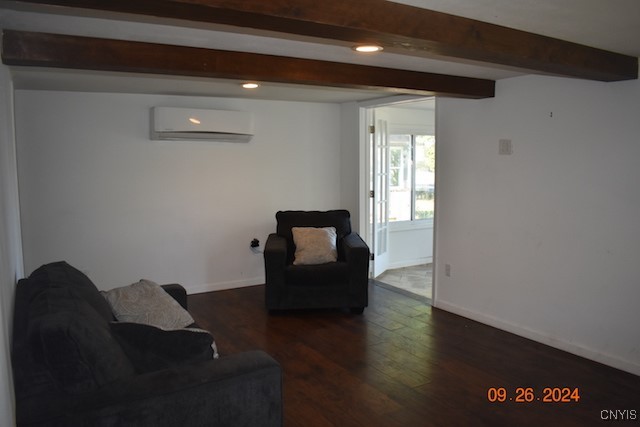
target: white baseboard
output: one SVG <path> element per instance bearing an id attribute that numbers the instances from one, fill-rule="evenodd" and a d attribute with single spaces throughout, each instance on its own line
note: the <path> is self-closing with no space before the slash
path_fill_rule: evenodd
<path id="1" fill-rule="evenodd" d="M 575 355 L 619 369 L 636 375 L 640 375 L 640 365 L 636 362 L 620 359 L 619 357 L 607 354 L 584 347 L 579 345 L 554 338 L 548 336 L 543 333 L 490 316 L 476 312 L 442 301 L 434 301 L 434 307 L 462 316 L 467 318 L 532 340 L 567 352 Z"/>
<path id="2" fill-rule="evenodd" d="M 389 263 L 388 269 L 395 269 L 414 266 L 416 265 L 427 264 L 432 263 L 432 257 L 420 257 L 422 258 L 417 258 L 409 260 L 405 260 Z"/>
<path id="3" fill-rule="evenodd" d="M 207 284 L 196 286 L 185 287 L 188 294 L 195 294 L 216 291 L 224 290 L 247 287 L 264 284 L 264 277 L 257 277 L 253 278 L 240 280 Z"/>

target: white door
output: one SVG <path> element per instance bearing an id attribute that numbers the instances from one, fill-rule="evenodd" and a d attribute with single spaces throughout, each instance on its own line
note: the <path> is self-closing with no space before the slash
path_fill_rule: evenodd
<path id="1" fill-rule="evenodd" d="M 389 150 L 387 126 L 387 121 L 379 119 L 377 120 L 372 120 L 375 124 L 371 137 L 371 154 L 370 159 L 372 198 L 370 205 L 371 209 L 372 235 L 373 247 L 372 251 L 373 255 L 373 278 L 377 277 L 387 270 L 389 261 L 388 243 L 389 231 Z"/>

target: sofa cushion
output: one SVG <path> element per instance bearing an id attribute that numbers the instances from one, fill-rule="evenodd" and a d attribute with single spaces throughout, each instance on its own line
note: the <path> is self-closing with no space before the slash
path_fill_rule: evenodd
<path id="1" fill-rule="evenodd" d="M 16 294 L 16 308 L 14 330 L 14 353 L 22 355 L 14 363 L 16 391 L 22 396 L 42 392 L 55 392 L 80 393 L 94 389 L 106 383 L 134 374 L 133 367 L 115 339 L 110 334 L 109 323 L 113 318 L 110 307 L 87 276 L 66 262 L 62 261 L 44 265 L 35 270 L 28 278 L 20 281 Z"/>
<path id="2" fill-rule="evenodd" d="M 114 318 L 109 305 L 100 294 L 98 290 L 91 280 L 83 273 L 70 265 L 65 260 L 44 265 L 35 270 L 28 278 L 29 296 L 29 301 L 38 297 L 41 292 L 46 292 L 50 289 L 63 289 L 71 295 L 75 296 L 85 301 L 107 322 Z M 30 307 L 30 312 L 34 308 Z"/>
<path id="3" fill-rule="evenodd" d="M 218 357 L 214 339 L 210 333 L 204 330 L 193 328 L 170 330 L 166 330 L 139 323 L 119 322 L 113 322 L 109 325 L 115 337 L 120 343 L 139 374 L 167 368 L 183 364 L 210 360 Z"/>
<path id="4" fill-rule="evenodd" d="M 140 323 L 150 325 L 163 329 L 181 329 L 195 322 L 189 313 L 159 285 L 151 281 L 142 279 L 138 282 L 128 286 L 113 289 L 109 291 L 101 291 L 111 307 L 115 316 L 118 321 Z"/>
<path id="5" fill-rule="evenodd" d="M 348 264 L 345 262 L 335 262 L 331 263 L 314 265 L 290 265 L 285 268 L 285 279 L 288 286 L 299 287 L 316 287 L 323 288 L 335 286 L 339 286 L 345 289 L 349 287 L 349 275 Z"/>
<path id="6" fill-rule="evenodd" d="M 107 383 L 133 375 L 135 371 L 133 366 L 111 333 L 109 325 L 89 303 L 59 289 L 55 292 L 50 291 L 38 298 L 40 303 L 45 303 L 45 298 L 53 309 L 30 319 L 28 334 L 28 345 L 38 365 L 45 366 L 59 388 L 70 394 L 82 393 L 93 390 Z"/>
<path id="7" fill-rule="evenodd" d="M 292 231 L 295 247 L 294 265 L 314 265 L 337 261 L 337 250 L 336 245 L 337 237 L 335 227 L 324 227 L 320 228 L 312 227 L 293 227 Z"/>

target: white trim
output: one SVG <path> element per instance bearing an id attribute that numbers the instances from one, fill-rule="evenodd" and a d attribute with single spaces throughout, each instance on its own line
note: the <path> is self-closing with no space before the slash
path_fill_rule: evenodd
<path id="1" fill-rule="evenodd" d="M 539 331 L 528 328 L 522 325 L 514 324 L 495 317 L 476 312 L 447 302 L 433 300 L 433 306 L 438 308 L 467 318 L 499 329 L 570 353 L 578 356 L 629 372 L 636 375 L 640 375 L 640 363 L 621 359 L 615 356 L 597 351 L 562 339 L 551 337 Z"/>
<path id="2" fill-rule="evenodd" d="M 408 260 L 404 260 L 392 263 L 389 264 L 389 269 L 396 269 L 415 266 L 419 265 L 428 264 L 432 264 L 433 257 L 422 257 L 420 258 L 416 258 Z"/>
<path id="3" fill-rule="evenodd" d="M 436 301 L 438 297 L 438 288 L 440 284 L 440 273 L 438 255 L 439 250 L 438 239 L 438 228 L 437 224 L 439 216 L 439 196 L 440 192 L 439 193 L 435 195 L 434 202 L 434 206 L 432 250 L 433 259 L 432 264 L 432 293 L 431 297 L 432 305 L 436 307 Z M 435 165 L 435 179 L 434 184 L 435 188 L 439 188 L 440 182 L 440 177 L 442 173 L 441 168 L 442 161 L 439 155 L 441 144 L 438 132 L 439 130 L 438 124 L 440 120 L 441 113 L 438 107 L 439 99 L 435 97 L 435 104 L 434 113 L 435 117 L 434 122 L 434 131 L 436 148 Z"/>
<path id="4" fill-rule="evenodd" d="M 430 229 L 434 228 L 434 222 L 432 217 L 428 219 L 399 221 L 394 221 L 389 223 L 391 232 L 412 231 L 426 229 Z"/>
<path id="5" fill-rule="evenodd" d="M 265 283 L 264 277 L 255 277 L 255 278 L 240 280 L 207 284 L 204 284 L 196 286 L 184 287 L 189 295 L 209 292 L 233 289 L 261 285 Z"/>
<path id="6" fill-rule="evenodd" d="M 432 96 L 414 95 L 393 95 L 386 97 L 367 100 L 358 102 L 358 106 L 365 108 L 374 108 L 378 107 L 395 105 L 399 104 L 410 103 L 433 98 Z"/>
<path id="7" fill-rule="evenodd" d="M 419 124 L 390 123 L 389 128 L 389 134 L 394 135 L 420 135 L 435 136 L 434 127 L 435 126 L 431 126 Z"/>
<path id="8" fill-rule="evenodd" d="M 369 202 L 369 195 L 368 158 L 369 160 L 368 137 L 367 108 L 358 105 L 358 144 L 359 142 L 358 184 L 359 228 L 358 233 L 369 243 L 369 222 L 368 218 Z"/>

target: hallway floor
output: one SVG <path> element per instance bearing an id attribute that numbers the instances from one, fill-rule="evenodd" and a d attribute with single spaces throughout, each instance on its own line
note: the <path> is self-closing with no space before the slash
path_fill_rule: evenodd
<path id="1" fill-rule="evenodd" d="M 375 280 L 391 286 L 400 290 L 422 297 L 432 299 L 432 271 L 433 273 L 432 264 L 423 264 L 420 265 L 388 270 L 376 278 Z"/>

